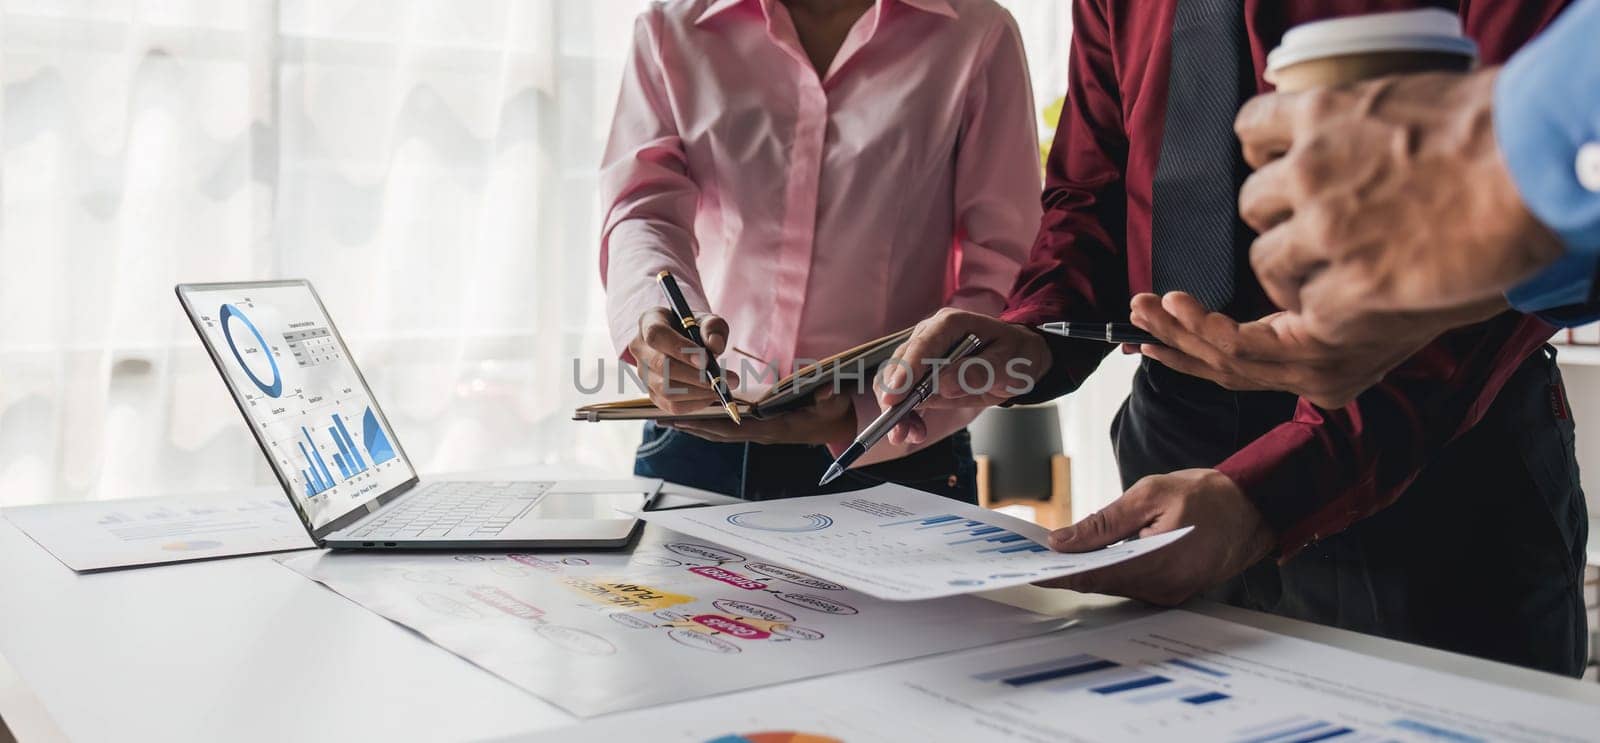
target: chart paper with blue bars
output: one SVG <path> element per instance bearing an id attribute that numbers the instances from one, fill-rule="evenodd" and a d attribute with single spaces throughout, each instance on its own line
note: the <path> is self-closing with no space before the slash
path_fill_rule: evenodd
<path id="1" fill-rule="evenodd" d="M 1595 695 L 1575 679 L 1549 685 L 1560 697 L 1480 680 L 1456 658 L 1448 662 L 1462 672 L 1448 673 L 1337 648 L 1325 629 L 1316 643 L 1179 609 L 1130 618 L 1120 610 L 1110 617 L 1090 612 L 1082 625 L 1052 634 L 861 671 L 747 690 L 736 697 L 719 697 L 611 716 L 571 729 L 561 743 L 609 743 L 642 739 L 680 742 L 799 743 L 924 743 L 930 741 L 1020 743 L 1111 741 L 1118 743 L 1436 743 L 1600 741 Z"/>
<path id="2" fill-rule="evenodd" d="M 1094 629 L 1068 630 L 1053 641 L 1028 641 L 1008 650 L 947 661 L 948 670 L 917 669 L 914 682 L 939 699 L 983 706 L 984 712 L 1025 724 L 1040 739 L 1053 739 L 1046 731 L 1068 731 L 1060 740 L 1217 741 L 1224 743 L 1382 743 L 1394 740 L 1421 743 L 1474 743 L 1479 741 L 1563 739 L 1549 732 L 1584 728 L 1590 731 L 1567 739 L 1594 739 L 1600 728 L 1582 721 L 1600 722 L 1592 706 L 1519 694 L 1508 688 L 1406 666 L 1183 611 L 1172 611 Z"/>
<path id="3" fill-rule="evenodd" d="M 922 600 L 1043 581 L 1100 568 L 1139 557 L 1184 537 L 1191 527 L 1080 553 L 1060 553 L 1048 548 L 1049 531 L 1040 525 L 894 483 L 852 492 L 648 513 L 643 517 L 663 528 L 714 542 L 737 552 L 762 554 L 772 560 L 805 565 L 811 574 L 885 600 Z"/>
<path id="4" fill-rule="evenodd" d="M 1055 694 L 1089 693 L 1138 705 L 1165 703 L 1198 707 L 1226 702 L 1233 697 L 1212 684 L 1195 684 L 1174 673 L 1162 673 L 1159 666 L 1128 665 L 1089 654 L 1075 654 L 1059 658 L 975 675 L 974 679 L 996 682 L 1010 688 L 1033 688 Z M 1185 659 L 1175 658 L 1167 661 L 1170 666 L 1218 679 L 1227 678 L 1226 672 Z"/>
<path id="5" fill-rule="evenodd" d="M 965 519 L 957 515 L 946 514 L 926 518 L 892 522 L 882 525 L 890 529 L 898 527 L 922 531 L 931 530 L 946 537 L 944 543 L 952 547 L 968 545 L 980 553 L 991 553 L 1006 554 L 1022 552 L 1049 552 L 1048 548 L 1033 541 L 1021 534 L 977 520 Z"/>

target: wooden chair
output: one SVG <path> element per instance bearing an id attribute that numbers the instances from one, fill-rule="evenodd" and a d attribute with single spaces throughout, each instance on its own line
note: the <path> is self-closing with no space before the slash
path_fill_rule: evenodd
<path id="1" fill-rule="evenodd" d="M 991 496 L 990 479 L 990 457 L 986 455 L 975 455 L 977 466 L 977 481 L 979 505 L 986 508 L 996 509 L 1011 506 L 1021 506 L 1031 509 L 1035 515 L 1031 520 L 1051 530 L 1072 524 L 1073 520 L 1071 502 L 1071 465 L 1069 456 L 1057 454 L 1050 458 L 1051 485 L 1048 497 L 1040 499 L 1029 499 L 1017 498 L 1005 500 L 996 500 Z"/>

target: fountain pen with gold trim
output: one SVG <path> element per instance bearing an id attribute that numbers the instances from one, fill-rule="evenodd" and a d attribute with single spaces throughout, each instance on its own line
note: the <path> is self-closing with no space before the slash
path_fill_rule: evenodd
<path id="1" fill-rule="evenodd" d="M 706 345 L 698 323 L 692 310 L 670 272 L 664 270 L 657 274 L 657 279 L 667 299 L 670 309 L 679 321 L 683 334 L 700 348 L 705 354 L 706 364 L 703 373 L 731 420 L 737 425 L 742 424 L 736 405 L 725 381 L 723 372 L 715 357 Z"/>

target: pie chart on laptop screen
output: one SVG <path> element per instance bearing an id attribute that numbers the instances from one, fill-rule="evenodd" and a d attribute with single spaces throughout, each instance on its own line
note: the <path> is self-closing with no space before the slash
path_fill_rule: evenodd
<path id="1" fill-rule="evenodd" d="M 724 735 L 707 741 L 705 743 L 846 743 L 840 739 L 829 736 L 809 733 L 785 731 L 774 731 Z"/>

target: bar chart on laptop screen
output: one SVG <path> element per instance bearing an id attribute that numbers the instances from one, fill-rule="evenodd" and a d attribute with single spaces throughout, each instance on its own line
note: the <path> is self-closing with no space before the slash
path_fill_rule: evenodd
<path id="1" fill-rule="evenodd" d="M 398 457 L 392 434 L 385 426 L 329 320 L 307 289 L 298 285 L 208 290 L 189 294 L 201 326 L 240 399 L 243 412 L 262 437 L 271 456 L 316 526 L 412 476 L 409 467 Z"/>

